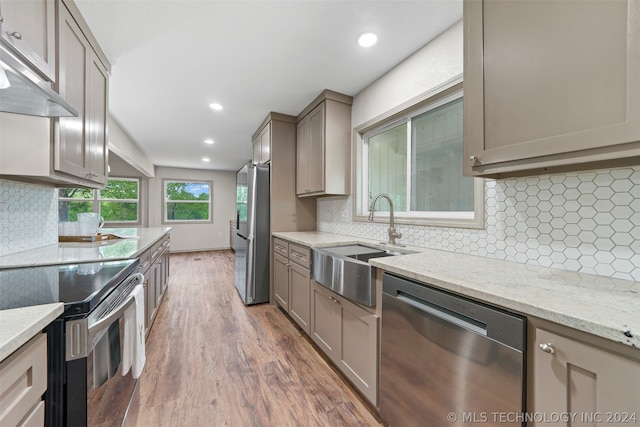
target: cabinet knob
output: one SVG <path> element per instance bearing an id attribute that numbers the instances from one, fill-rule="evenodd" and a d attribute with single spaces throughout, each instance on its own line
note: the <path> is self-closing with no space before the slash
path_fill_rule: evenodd
<path id="1" fill-rule="evenodd" d="M 18 40 L 20 40 L 22 39 L 22 35 L 18 32 L 14 32 L 16 31 L 12 32 L 7 33 L 12 37 L 13 37 Z"/>
<path id="2" fill-rule="evenodd" d="M 544 352 L 549 354 L 553 354 L 555 353 L 555 349 L 553 345 L 554 344 L 548 343 L 541 343 L 543 344 L 539 344 L 539 348 Z"/>
<path id="3" fill-rule="evenodd" d="M 472 163 L 474 163 L 478 162 L 478 157 L 474 155 L 472 155 L 469 157 L 469 161 Z"/>

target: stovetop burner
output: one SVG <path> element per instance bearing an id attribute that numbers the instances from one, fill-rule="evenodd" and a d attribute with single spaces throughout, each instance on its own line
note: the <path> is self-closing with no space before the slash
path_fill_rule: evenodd
<path id="1" fill-rule="evenodd" d="M 135 272 L 139 263 L 138 259 L 115 261 L 17 268 L 0 270 L 0 309 L 9 309 L 49 303 L 61 302 L 65 304 L 65 311 L 63 316 L 67 317 L 87 314 L 98 304 L 125 278 Z"/>

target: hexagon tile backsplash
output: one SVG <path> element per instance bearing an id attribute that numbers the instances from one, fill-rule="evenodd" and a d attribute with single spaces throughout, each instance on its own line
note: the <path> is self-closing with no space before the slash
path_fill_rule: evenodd
<path id="1" fill-rule="evenodd" d="M 631 280 L 640 280 L 640 166 L 500 180 L 485 180 L 485 230 L 402 225 L 395 226 L 403 234 L 402 243 L 422 247 L 458 252 Z M 334 197 L 318 200 L 318 229 L 322 231 L 385 240 L 388 226 L 380 223 L 352 222 L 352 197 Z"/>
<path id="2" fill-rule="evenodd" d="M 57 196 L 53 188 L 0 180 L 0 256 L 23 251 L 56 243 L 58 238 L 57 233 Z"/>

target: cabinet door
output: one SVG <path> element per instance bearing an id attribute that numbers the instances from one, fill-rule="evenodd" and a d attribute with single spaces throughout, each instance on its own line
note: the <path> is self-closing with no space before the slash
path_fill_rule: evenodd
<path id="1" fill-rule="evenodd" d="M 85 142 L 87 138 L 86 132 L 87 128 L 86 123 L 88 111 L 87 86 L 87 79 L 90 56 L 90 47 L 80 29 L 73 18 L 61 3 L 59 9 L 59 25 L 58 36 L 59 40 L 58 89 L 59 94 L 78 111 L 78 117 L 63 117 L 58 119 L 58 128 L 54 162 L 54 169 L 84 179 L 90 178 L 89 164 L 91 155 Z"/>
<path id="2" fill-rule="evenodd" d="M 551 166 L 575 165 L 582 162 L 610 160 L 640 154 L 640 143 L 632 147 L 621 145 L 640 141 L 640 60 L 640 0 L 592 1 L 529 1 L 466 0 L 464 12 L 465 26 L 465 112 L 465 174 L 484 175 Z"/>
<path id="3" fill-rule="evenodd" d="M 310 154 L 310 136 L 309 131 L 310 123 L 307 115 L 297 124 L 297 136 L 296 177 L 296 195 L 303 195 L 309 192 L 309 171 L 308 173 Z"/>
<path id="4" fill-rule="evenodd" d="M 105 67 L 100 61 L 77 24 L 66 8 L 61 3 L 58 36 L 59 40 L 58 91 L 79 113 L 77 117 L 69 117 L 59 118 L 55 142 L 54 169 L 104 186 L 107 180 L 107 124 L 108 75 Z"/>
<path id="5" fill-rule="evenodd" d="M 88 167 L 91 181 L 106 185 L 107 181 L 107 111 L 108 89 L 108 74 L 106 69 L 92 50 L 90 50 L 89 74 L 88 80 L 89 88 L 87 100 L 88 104 L 88 108 L 87 115 L 88 119 L 86 123 L 87 129 L 86 135 L 87 139 L 85 143 L 89 151 L 89 162 Z"/>
<path id="6" fill-rule="evenodd" d="M 534 413 L 562 413 L 575 414 L 577 422 L 570 425 L 624 425 L 638 421 L 640 406 L 640 364 L 613 353 L 537 328 L 535 344 L 533 351 L 534 375 Z M 567 425 L 567 423 L 551 423 L 545 422 L 543 426 L 556 425 Z M 541 349 L 540 345 L 546 345 L 547 353 Z M 637 421 L 630 420 L 629 416 L 635 416 Z M 554 349 L 552 353 L 549 346 Z"/>
<path id="7" fill-rule="evenodd" d="M 325 104 L 323 102 L 306 115 L 299 123 L 297 134 L 298 139 L 297 144 L 297 194 L 302 195 L 312 193 L 320 192 L 324 190 L 325 159 L 324 150 Z"/>
<path id="8" fill-rule="evenodd" d="M 312 303 L 311 314 L 310 335 L 313 340 L 331 360 L 337 363 L 339 359 L 338 347 L 340 342 L 340 333 L 341 313 L 340 302 L 335 298 L 331 292 L 314 281 L 312 287 Z"/>
<path id="9" fill-rule="evenodd" d="M 0 17 L 3 19 L 1 37 L 28 62 L 39 70 L 49 81 L 54 82 L 56 69 L 55 54 L 55 0 L 32 0 L 28 1 L 0 0 Z"/>
<path id="10" fill-rule="evenodd" d="M 378 346 L 377 342 L 378 332 L 378 317 L 371 313 L 340 297 L 341 320 L 340 325 L 339 366 L 341 370 L 365 396 L 375 405 L 377 401 L 377 380 Z"/>
<path id="11" fill-rule="evenodd" d="M 252 163 L 255 164 L 260 164 L 260 141 L 259 137 L 256 137 L 252 142 Z"/>
<path id="12" fill-rule="evenodd" d="M 259 136 L 260 140 L 260 163 L 263 164 L 268 163 L 271 159 L 271 123 L 267 123 L 267 124 L 262 131 Z"/>
<path id="13" fill-rule="evenodd" d="M 311 193 L 324 191 L 325 187 L 325 157 L 324 153 L 325 135 L 324 131 L 325 121 L 325 104 L 323 103 L 309 113 L 309 156 L 307 165 L 308 175 L 308 188 Z"/>
<path id="14" fill-rule="evenodd" d="M 277 303 L 288 312 L 289 304 L 289 277 L 288 268 L 289 260 L 275 253 L 274 258 L 274 295 Z"/>
<path id="15" fill-rule="evenodd" d="M 39 419 L 41 398 L 47 387 L 47 334 L 39 334 L 17 350 L 6 359 L 0 363 L 0 426 L 11 426 L 18 425 L 25 418 L 30 418 L 35 421 Z"/>
<path id="16" fill-rule="evenodd" d="M 311 285 L 310 270 L 290 262 L 289 269 L 289 314 L 308 335 L 310 331 L 310 291 Z"/>

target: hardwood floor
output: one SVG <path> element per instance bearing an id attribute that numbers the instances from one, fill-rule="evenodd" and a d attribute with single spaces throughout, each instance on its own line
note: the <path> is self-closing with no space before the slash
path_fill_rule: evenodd
<path id="1" fill-rule="evenodd" d="M 140 427 L 157 426 L 279 426 L 384 426 L 371 408 L 319 354 L 307 338 L 280 309 L 273 305 L 244 306 L 234 286 L 234 253 L 228 250 L 180 254 L 172 254 L 170 284 L 147 342 L 146 364 L 139 382 L 139 406 L 136 425 Z"/>

